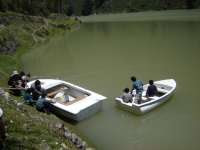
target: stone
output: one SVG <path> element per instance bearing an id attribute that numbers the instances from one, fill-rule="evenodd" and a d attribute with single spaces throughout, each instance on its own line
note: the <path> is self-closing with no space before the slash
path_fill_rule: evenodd
<path id="1" fill-rule="evenodd" d="M 64 124 L 62 123 L 58 123 L 60 122 L 56 123 L 55 127 L 59 129 L 64 129 Z"/>
<path id="2" fill-rule="evenodd" d="M 47 143 L 43 143 L 41 144 L 40 145 L 40 149 L 45 150 L 51 150 L 51 148 Z"/>
<path id="3" fill-rule="evenodd" d="M 10 99 L 10 94 L 8 92 L 4 92 L 3 97 L 4 95 L 4 97 L 8 102 Z"/>
<path id="4" fill-rule="evenodd" d="M 4 28 L 5 26 L 6 25 L 0 24 L 0 29 Z"/>
<path id="5" fill-rule="evenodd" d="M 63 24 L 58 24 L 57 27 L 62 29 L 66 29 L 67 27 L 67 25 Z"/>
<path id="6" fill-rule="evenodd" d="M 76 134 L 72 133 L 71 138 L 72 136 L 71 141 L 75 144 L 77 142 L 78 138 Z"/>
<path id="7" fill-rule="evenodd" d="M 61 145 L 64 149 L 68 149 L 68 148 L 65 143 L 62 143 Z"/>
<path id="8" fill-rule="evenodd" d="M 69 132 L 64 132 L 65 139 L 66 138 L 69 140 L 73 139 L 72 138 L 72 134 Z"/>
<path id="9" fill-rule="evenodd" d="M 23 110 L 23 103 L 17 103 L 17 107 L 19 110 Z"/>
<path id="10" fill-rule="evenodd" d="M 4 95 L 5 91 L 4 90 L 0 88 L 0 95 Z"/>
<path id="11" fill-rule="evenodd" d="M 87 148 L 85 149 L 87 150 L 96 150 L 93 148 L 89 147 Z"/>
<path id="12" fill-rule="evenodd" d="M 85 149 L 86 149 L 87 145 L 87 144 L 84 140 L 82 143 L 82 148 Z"/>

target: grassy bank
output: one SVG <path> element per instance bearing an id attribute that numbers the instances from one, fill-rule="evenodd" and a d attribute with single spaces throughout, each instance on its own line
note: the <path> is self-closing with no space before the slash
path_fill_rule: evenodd
<path id="1" fill-rule="evenodd" d="M 0 85 L 4 83 L 4 79 L 7 78 L 11 71 L 15 69 L 20 70 L 20 56 L 31 48 L 35 47 L 49 40 L 49 38 L 53 36 L 62 32 L 66 31 L 70 32 L 72 27 L 73 26 L 78 24 L 78 20 L 71 18 L 70 18 L 63 16 L 59 16 L 54 14 L 49 17 L 51 18 L 47 18 L 32 16 L 28 16 L 21 14 L 14 13 L 10 12 L 6 13 L 1 13 L 0 11 Z M 12 47 L 12 43 L 16 44 Z"/>
<path id="2" fill-rule="evenodd" d="M 84 22 L 111 22 L 130 21 L 200 21 L 200 9 L 196 9 L 190 10 L 184 9 L 186 10 L 171 10 L 155 11 L 151 11 L 132 13 L 127 13 L 111 14 L 107 14 L 93 15 L 85 17 L 81 17 L 81 20 Z"/>
<path id="3" fill-rule="evenodd" d="M 9 76 L 13 70 L 22 70 L 20 60 L 21 55 L 30 50 L 31 48 L 36 47 L 49 40 L 51 37 L 63 32 L 71 32 L 73 26 L 79 25 L 79 21 L 76 19 L 63 16 L 51 15 L 50 18 L 37 17 L 33 16 L 27 16 L 22 14 L 18 14 L 10 12 L 5 13 L 0 13 L 0 87 L 7 87 L 7 81 Z M 0 106 L 4 112 L 4 118 L 7 132 L 6 136 L 5 147 L 6 150 L 25 149 L 41 150 L 48 149 L 48 150 L 53 149 L 65 150 L 70 149 L 78 149 L 73 143 L 73 138 L 69 140 L 71 138 L 66 138 L 63 133 L 62 134 L 59 126 L 63 124 L 65 127 L 70 128 L 70 124 L 63 122 L 59 119 L 53 115 L 47 115 L 47 114 L 38 112 L 34 107 L 27 105 L 23 104 L 22 98 L 11 96 L 7 100 L 2 96 L 0 94 Z M 68 129 L 63 130 L 68 132 Z M 72 129 L 70 129 L 69 135 Z"/>

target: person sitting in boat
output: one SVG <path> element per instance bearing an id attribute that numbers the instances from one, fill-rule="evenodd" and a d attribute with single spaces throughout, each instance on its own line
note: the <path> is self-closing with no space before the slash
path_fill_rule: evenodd
<path id="1" fill-rule="evenodd" d="M 36 109 L 41 112 L 45 112 L 49 113 L 50 111 L 50 101 L 46 100 L 46 94 L 47 96 L 46 92 L 43 92 L 41 96 L 39 98 L 36 103 Z"/>
<path id="2" fill-rule="evenodd" d="M 121 96 L 122 100 L 126 103 L 129 103 L 130 102 L 131 104 L 132 100 L 132 96 L 130 92 L 129 88 L 125 88 L 123 91 L 123 95 Z"/>
<path id="3" fill-rule="evenodd" d="M 133 93 L 133 90 L 136 90 L 136 95 L 135 96 L 137 100 L 138 104 L 140 104 L 142 100 L 143 85 L 142 81 L 141 80 L 137 80 L 135 76 L 132 76 L 131 79 L 132 83 L 133 81 L 132 89 L 131 93 Z"/>
<path id="4" fill-rule="evenodd" d="M 147 89 L 146 96 L 147 97 L 151 97 L 155 96 L 158 92 L 157 88 L 154 84 L 154 81 L 153 80 L 149 80 L 149 85 Z"/>
<path id="5" fill-rule="evenodd" d="M 31 86 L 32 99 L 35 101 L 37 101 L 39 97 L 40 97 L 45 90 L 41 87 L 41 82 L 38 80 L 36 80 Z"/>

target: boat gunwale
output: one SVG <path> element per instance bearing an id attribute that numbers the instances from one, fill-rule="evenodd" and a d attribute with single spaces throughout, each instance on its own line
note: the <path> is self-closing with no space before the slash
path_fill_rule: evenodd
<path id="1" fill-rule="evenodd" d="M 148 105 L 150 105 L 156 103 L 160 101 L 163 101 L 164 98 L 168 96 L 176 89 L 176 83 L 174 79 L 168 79 L 164 80 L 159 80 L 154 83 L 158 84 L 160 84 L 156 82 L 169 81 L 173 81 L 175 84 L 174 86 L 170 86 L 173 88 L 171 89 L 166 93 L 160 97 L 156 99 L 142 103 L 143 104 L 137 104 L 133 102 L 131 103 L 127 103 L 123 102 L 123 100 L 119 97 L 118 97 L 115 99 L 121 103 L 121 104 L 131 107 L 139 108 L 144 107 Z M 146 85 L 148 85 L 147 83 Z"/>

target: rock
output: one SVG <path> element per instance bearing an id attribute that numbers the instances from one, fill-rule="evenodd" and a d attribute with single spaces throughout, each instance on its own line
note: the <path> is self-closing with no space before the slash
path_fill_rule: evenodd
<path id="1" fill-rule="evenodd" d="M 82 146 L 82 139 L 81 141 L 80 137 L 78 137 L 75 143 L 75 144 L 77 148 L 81 148 Z"/>
<path id="2" fill-rule="evenodd" d="M 71 138 L 72 136 L 71 141 L 75 144 L 76 144 L 78 139 L 77 135 L 73 133 L 71 134 Z"/>
<path id="3" fill-rule="evenodd" d="M 69 140 L 73 139 L 72 138 L 72 134 L 69 132 L 64 132 L 65 139 L 66 138 Z"/>
<path id="4" fill-rule="evenodd" d="M 51 150 L 51 147 L 46 143 L 41 143 L 43 144 L 39 144 L 41 145 L 39 146 L 41 150 Z"/>
<path id="5" fill-rule="evenodd" d="M 10 94 L 8 92 L 4 92 L 3 97 L 4 95 L 4 97 L 8 102 L 10 99 Z"/>
<path id="6" fill-rule="evenodd" d="M 61 146 L 65 149 L 69 149 L 64 142 L 63 144 L 62 142 Z"/>
<path id="7" fill-rule="evenodd" d="M 4 90 L 0 88 L 0 95 L 3 96 L 5 92 Z"/>
<path id="8" fill-rule="evenodd" d="M 59 129 L 64 129 L 64 124 L 62 123 L 56 123 L 55 127 Z"/>
<path id="9" fill-rule="evenodd" d="M 23 103 L 19 103 L 18 101 L 17 105 L 17 109 L 19 112 L 19 110 L 23 111 L 24 109 Z"/>
<path id="10" fill-rule="evenodd" d="M 1 47 L 0 51 L 4 53 L 6 53 L 8 49 L 6 48 L 8 47 Z"/>
<path id="11" fill-rule="evenodd" d="M 0 24 L 0 29 L 4 28 L 5 26 L 6 25 Z"/>
<path id="12" fill-rule="evenodd" d="M 12 53 L 16 51 L 17 47 L 17 45 L 15 41 L 7 41 L 5 44 L 6 49 L 7 47 L 7 52 Z"/>
<path id="13" fill-rule="evenodd" d="M 86 148 L 86 150 L 96 150 L 94 148 L 88 147 L 90 148 Z"/>
<path id="14" fill-rule="evenodd" d="M 23 129 L 26 130 L 28 129 L 28 125 L 26 124 L 27 123 L 23 124 Z"/>
<path id="15" fill-rule="evenodd" d="M 67 30 L 68 25 L 64 24 L 58 24 L 57 27 L 65 30 L 66 28 Z"/>
<path id="16" fill-rule="evenodd" d="M 85 150 L 87 146 L 87 144 L 84 140 L 83 142 L 82 140 L 81 147 L 80 146 L 81 150 Z"/>
<path id="17" fill-rule="evenodd" d="M 66 127 L 64 127 L 64 131 L 66 132 L 70 132 L 68 128 Z"/>

